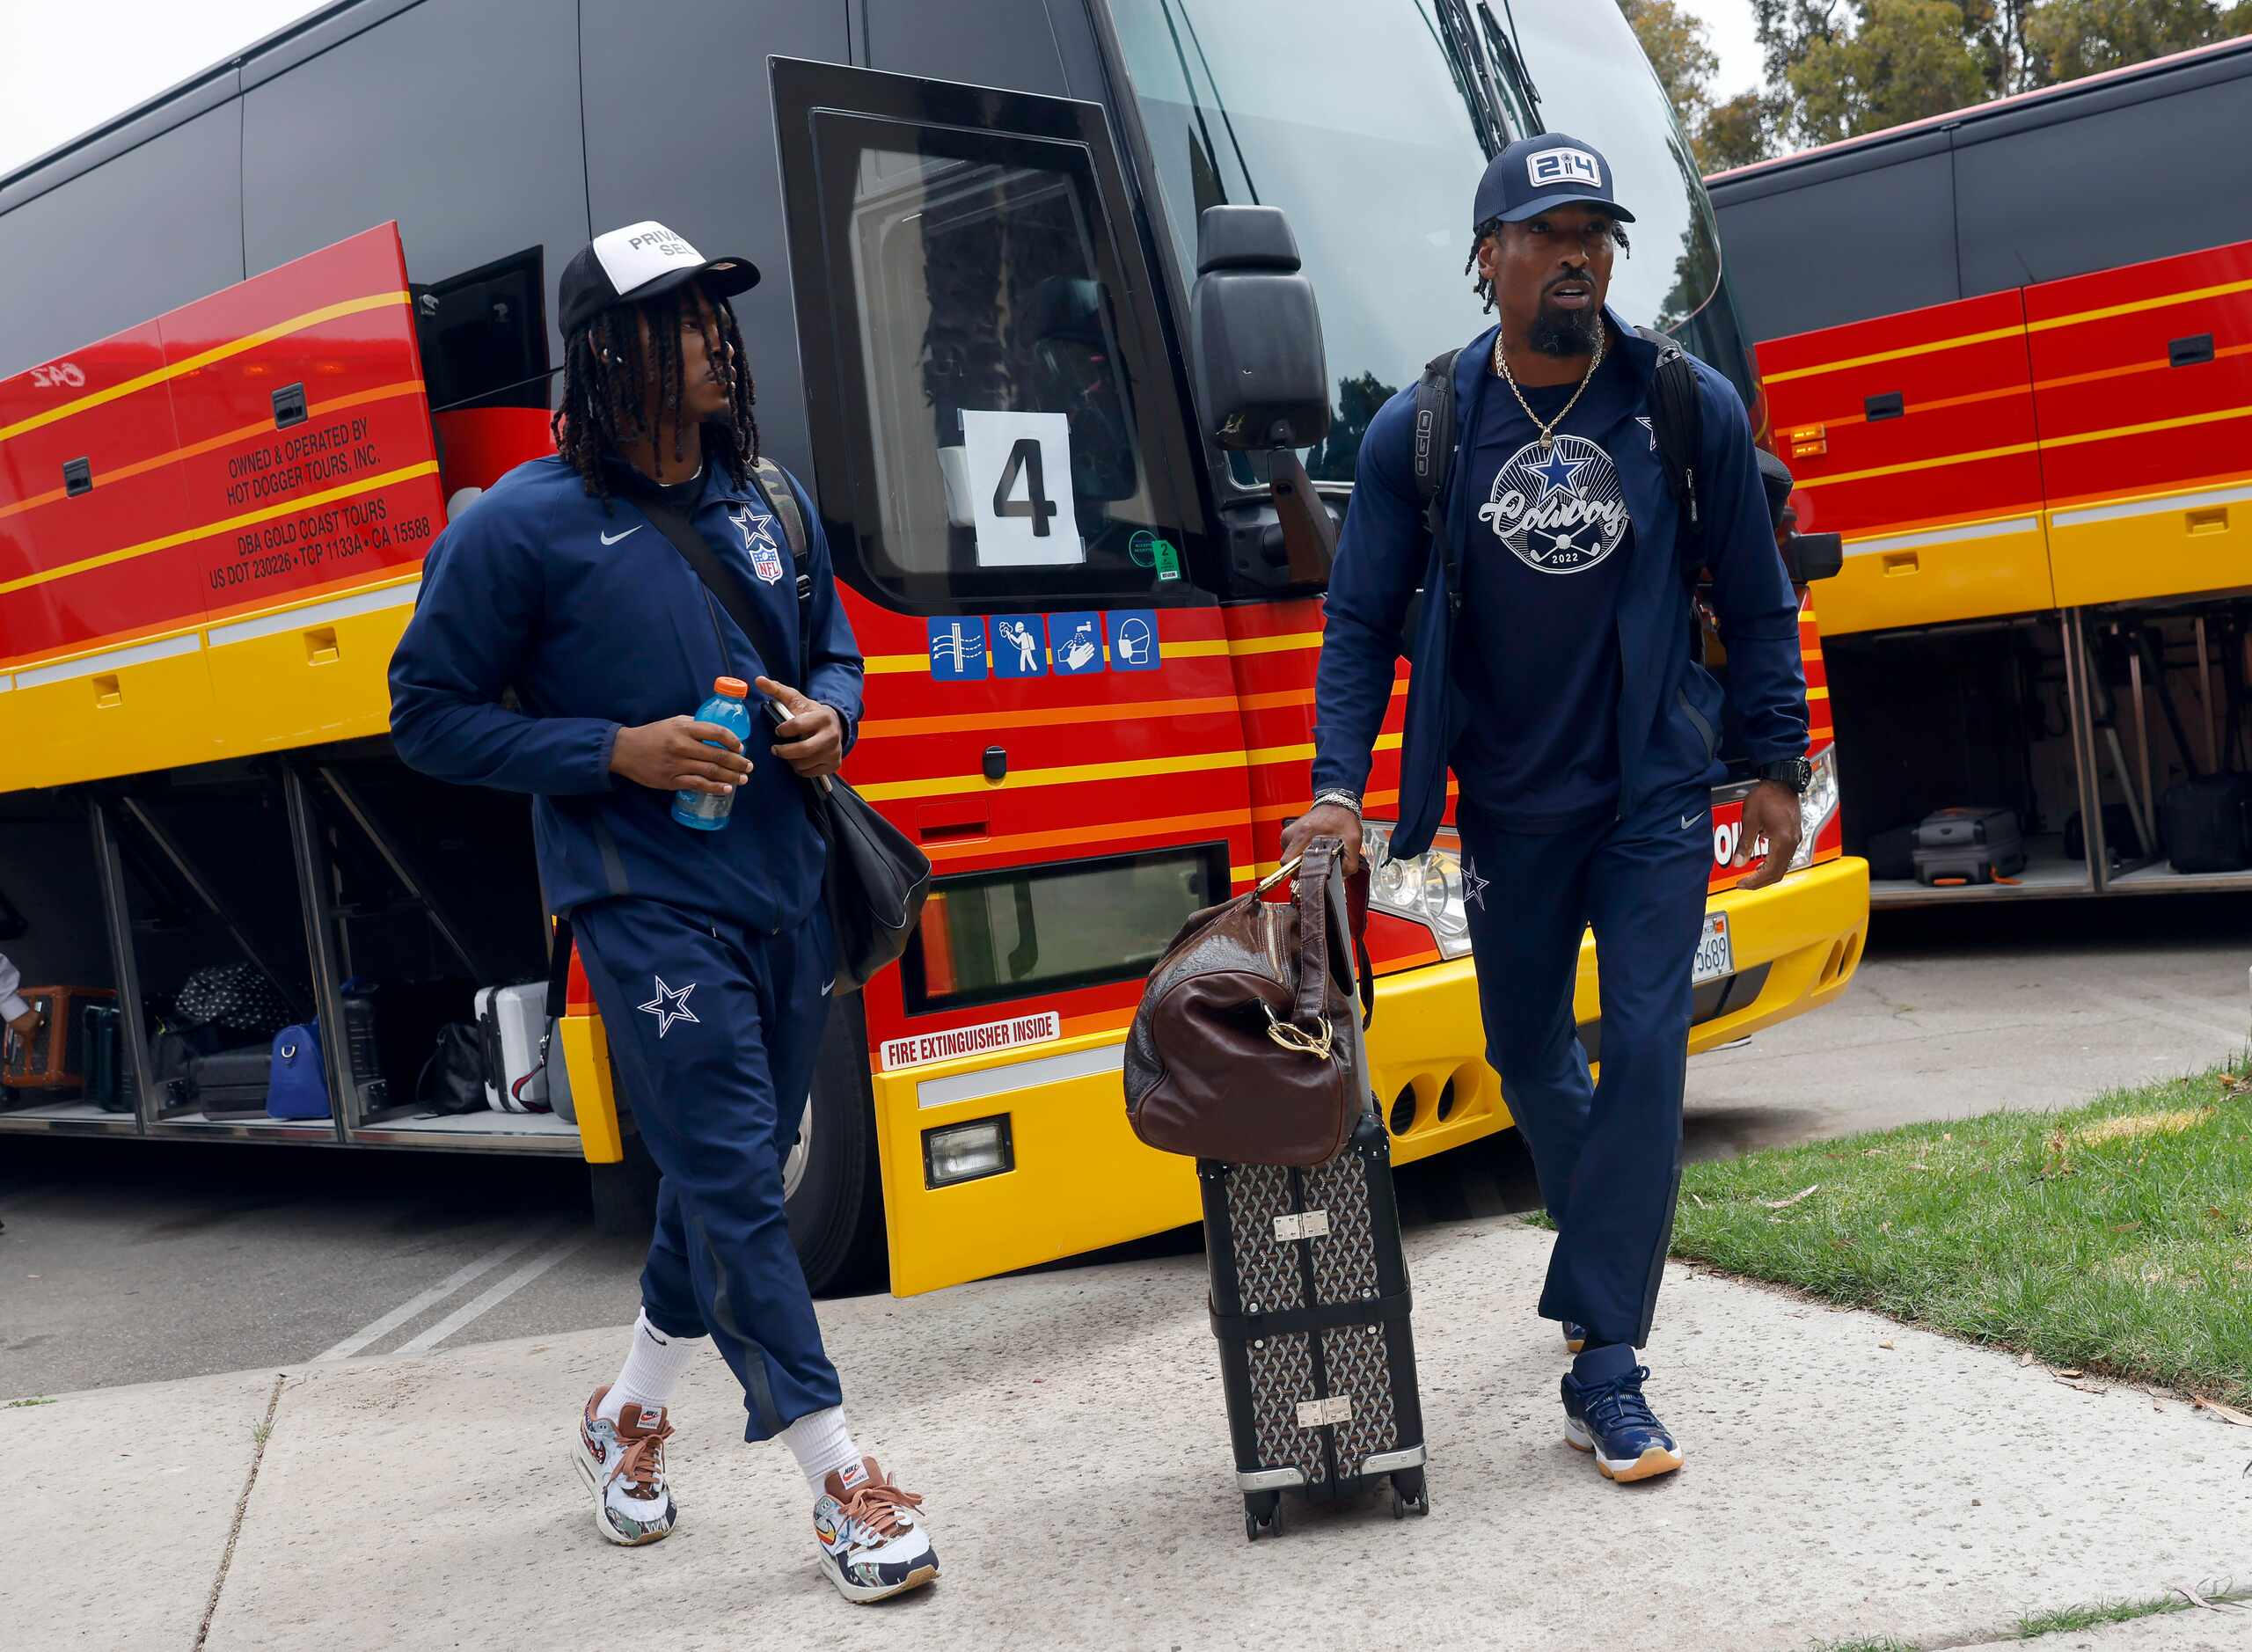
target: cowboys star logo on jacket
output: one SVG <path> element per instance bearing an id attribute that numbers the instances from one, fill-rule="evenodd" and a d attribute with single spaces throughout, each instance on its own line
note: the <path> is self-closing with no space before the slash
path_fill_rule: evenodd
<path id="1" fill-rule="evenodd" d="M 773 522 L 771 517 L 755 514 L 746 506 L 730 514 L 730 519 L 742 535 L 755 574 L 762 581 L 771 584 L 780 582 L 784 571 L 780 552 L 773 538 Z"/>

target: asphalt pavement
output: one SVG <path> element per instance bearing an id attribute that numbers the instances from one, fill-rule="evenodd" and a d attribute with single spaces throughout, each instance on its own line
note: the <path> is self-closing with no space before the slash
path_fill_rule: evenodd
<path id="1" fill-rule="evenodd" d="M 0 1154 L 0 1397 L 48 1394 L 309 1362 L 321 1356 L 421 1354 L 623 1324 L 634 1311 L 640 1245 L 591 1234 L 585 1169 L 570 1162 L 223 1144 L 144 1144 L 4 1137 Z M 1704 1158 L 1915 1119 L 2067 1104 L 2111 1087 L 2212 1065 L 2246 1047 L 2252 897 L 2227 896 L 1880 914 L 1859 980 L 1840 1002 L 1691 1065 L 1687 1151 Z M 1511 1134 L 1401 1171 L 1402 1205 L 1411 1231 L 1491 1219 L 1535 1202 L 1528 1161 Z M 1181 1232 L 1133 1247 L 1134 1262 L 1190 1252 L 1195 1236 Z"/>

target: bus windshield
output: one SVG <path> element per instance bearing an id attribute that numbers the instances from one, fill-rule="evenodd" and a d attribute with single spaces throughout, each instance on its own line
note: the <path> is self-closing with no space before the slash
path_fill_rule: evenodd
<path id="1" fill-rule="evenodd" d="M 1331 435 L 1306 460 L 1315 479 L 1349 483 L 1361 435 L 1378 407 L 1439 351 L 1468 340 L 1487 325 L 1467 273 L 1471 201 L 1487 159 L 1479 138 L 1481 78 L 1496 88 L 1494 113 L 1503 143 L 1537 129 L 1526 101 L 1492 55 L 1471 68 L 1437 0 L 1109 0 L 1129 75 L 1156 162 L 1158 187 L 1186 281 L 1193 281 L 1197 218 L 1205 207 L 1224 203 L 1277 205 L 1288 214 L 1320 301 L 1329 369 L 1337 384 Z M 1582 0 L 1516 0 L 1487 10 L 1473 1 L 1457 14 L 1477 14 L 1488 41 L 1506 39 L 1511 12 L 1541 124 L 1593 143 L 1612 164 L 1619 199 L 1636 214 L 1631 253 L 1617 261 L 1610 302 L 1629 323 L 1664 326 L 1753 397 L 1748 357 L 1723 288 L 1715 219 L 1669 103 L 1618 8 Z"/>

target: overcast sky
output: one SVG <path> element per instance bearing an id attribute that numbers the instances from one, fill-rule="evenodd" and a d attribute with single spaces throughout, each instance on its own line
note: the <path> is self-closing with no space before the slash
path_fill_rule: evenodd
<path id="1" fill-rule="evenodd" d="M 0 172 L 6 172 L 316 9 L 315 0 L 0 0 Z M 1758 53 L 1752 34 L 1750 0 L 1684 0 L 1704 20 L 1722 64 L 1715 90 L 1723 97 L 1752 86 L 1758 80 Z"/>

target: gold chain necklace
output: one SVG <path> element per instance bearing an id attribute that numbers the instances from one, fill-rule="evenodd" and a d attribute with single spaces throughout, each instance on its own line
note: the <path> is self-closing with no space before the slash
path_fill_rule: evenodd
<path id="1" fill-rule="evenodd" d="M 1584 392 L 1603 360 L 1605 352 L 1605 333 L 1599 330 L 1589 368 L 1576 390 L 1554 419 L 1544 425 L 1534 413 L 1510 372 L 1507 363 L 1502 333 L 1497 329 L 1493 355 L 1495 369 L 1509 385 L 1528 420 L 1534 423 L 1539 433 L 1539 442 L 1544 454 L 1553 449 L 1554 433 Z"/>

